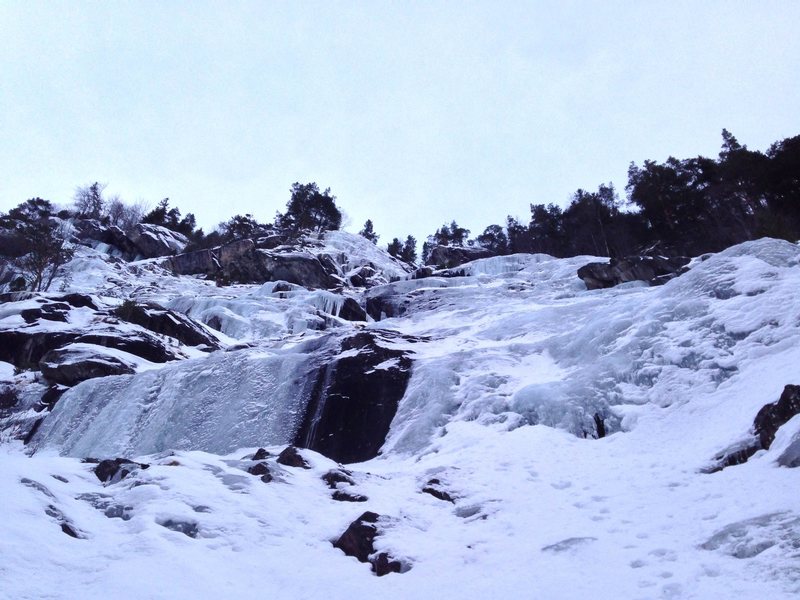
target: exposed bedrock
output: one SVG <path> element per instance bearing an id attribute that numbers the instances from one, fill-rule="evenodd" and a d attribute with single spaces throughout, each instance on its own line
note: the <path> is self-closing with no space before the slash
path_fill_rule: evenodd
<path id="1" fill-rule="evenodd" d="M 280 280 L 315 289 L 329 289 L 341 283 L 334 276 L 336 269 L 335 265 L 323 263 L 324 256 L 318 257 L 306 252 L 282 253 L 259 249 L 252 240 L 243 239 L 234 241 L 217 248 L 182 254 L 168 258 L 167 266 L 175 273 L 181 275 L 205 274 L 222 282 L 259 283 Z"/>
<path id="2" fill-rule="evenodd" d="M 306 409 L 306 414 L 295 439 L 296 445 L 314 450 L 334 460 L 344 463 L 360 462 L 376 457 L 384 442 L 399 402 L 404 395 L 410 375 L 412 361 L 407 351 L 393 347 L 393 342 L 402 342 L 404 337 L 392 331 L 362 331 L 341 341 L 341 355 L 333 359 L 319 370 L 316 383 Z"/>
<path id="3" fill-rule="evenodd" d="M 484 248 L 480 247 L 442 246 L 436 246 L 432 250 L 426 264 L 434 266 L 438 268 L 451 268 L 456 267 L 468 262 L 483 258 L 494 256 L 494 253 Z"/>
<path id="4" fill-rule="evenodd" d="M 634 281 L 645 281 L 652 285 L 660 285 L 683 272 L 690 259 L 684 257 L 669 258 L 660 256 L 631 256 L 620 259 L 611 258 L 609 263 L 590 263 L 578 269 L 577 276 L 583 280 L 589 290 L 613 287 L 622 283 Z"/>
<path id="5" fill-rule="evenodd" d="M 184 314 L 163 307 L 154 303 L 142 304 L 126 303 L 116 309 L 115 314 L 121 319 L 140 326 L 155 333 L 165 335 L 176 339 L 188 346 L 206 346 L 210 349 L 216 349 L 220 347 L 216 339 L 198 324 Z"/>

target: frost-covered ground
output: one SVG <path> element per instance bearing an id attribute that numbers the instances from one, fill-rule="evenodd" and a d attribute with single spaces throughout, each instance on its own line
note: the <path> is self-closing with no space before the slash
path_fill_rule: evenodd
<path id="1" fill-rule="evenodd" d="M 303 346 L 326 334 L 308 325 L 337 308 L 323 293 L 298 290 L 283 297 L 272 294 L 270 285 L 218 288 L 193 278 L 163 279 L 150 263 L 110 267 L 94 254 L 79 258 L 95 265 L 74 274 L 67 285 L 106 296 L 154 299 L 197 317 L 205 310 L 228 317 L 227 343 L 249 342 L 253 347 L 171 363 L 130 376 L 84 382 L 65 395 L 44 425 L 33 457 L 15 442 L 0 446 L 0 492 L 4 498 L 0 534 L 0 596 L 11 598 L 487 598 L 792 598 L 800 594 L 800 470 L 777 467 L 775 460 L 800 431 L 800 416 L 783 426 L 769 451 L 760 451 L 746 463 L 711 474 L 701 472 L 719 452 L 747 438 L 758 408 L 778 399 L 785 384 L 800 383 L 800 247 L 784 242 L 764 240 L 738 246 L 694 264 L 689 272 L 657 289 L 634 284 L 588 292 L 574 273 L 588 258 L 556 260 L 540 255 L 486 259 L 466 265 L 464 276 L 400 281 L 366 291 L 367 297 L 393 297 L 405 306 L 405 315 L 366 324 L 332 321 L 329 328 L 389 328 L 414 337 L 402 344 L 415 356 L 412 376 L 380 458 L 348 467 L 366 503 L 336 502 L 320 477 L 336 464 L 313 452 L 303 451 L 311 470 L 270 464 L 276 479 L 267 484 L 245 471 L 255 443 L 277 452 L 290 436 L 267 417 L 289 408 L 294 395 L 281 386 Z M 365 509 L 382 515 L 376 546 L 411 566 L 407 572 L 378 578 L 365 566 L 330 545 Z M 158 452 L 138 459 L 153 466 L 104 487 L 80 459 L 57 456 L 65 450 L 76 457 L 94 454 L 138 427 L 133 441 L 114 450 Z M 155 383 L 178 391 L 164 394 L 159 421 L 125 418 L 124 404 Z M 122 400 L 120 420 L 87 436 L 73 423 L 82 412 Z M 215 378 L 214 392 L 197 404 L 210 419 L 171 436 L 192 409 L 192 390 L 208 389 L 206 376 Z M 224 421 L 224 403 L 255 416 L 245 429 Z M 370 250 L 346 246 L 362 242 L 341 235 L 326 244 L 354 256 Z M 420 491 L 432 477 L 455 499 L 451 503 Z M 58 521 L 66 519 L 85 539 L 64 535 Z M 596 415 L 603 421 L 609 435 L 596 440 Z M 194 538 L 174 530 L 176 522 L 193 529 Z M 138 278 L 126 277 L 125 269 L 140 269 Z M 259 404 L 272 389 L 271 406 Z"/>

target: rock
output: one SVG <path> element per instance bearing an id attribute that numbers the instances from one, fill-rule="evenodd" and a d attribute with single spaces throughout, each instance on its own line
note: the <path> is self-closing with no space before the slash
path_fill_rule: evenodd
<path id="1" fill-rule="evenodd" d="M 433 276 L 435 270 L 430 266 L 424 266 L 419 268 L 418 268 L 411 273 L 409 278 L 413 280 L 427 278 Z"/>
<path id="2" fill-rule="evenodd" d="M 67 315 L 70 309 L 69 304 L 58 302 L 52 302 L 44 304 L 37 308 L 33 308 L 21 310 L 19 314 L 28 325 L 40 319 L 45 320 L 59 322 L 67 322 Z"/>
<path id="3" fill-rule="evenodd" d="M 690 259 L 686 257 L 679 257 L 669 258 L 661 256 L 631 256 L 621 259 L 611 258 L 609 263 L 590 263 L 578 269 L 578 277 L 582 279 L 589 290 L 607 288 L 631 281 L 645 281 L 652 285 L 660 285 L 683 272 Z"/>
<path id="4" fill-rule="evenodd" d="M 272 293 L 282 293 L 291 292 L 293 289 L 292 285 L 287 282 L 283 281 L 277 281 L 272 289 Z"/>
<path id="5" fill-rule="evenodd" d="M 295 253 L 281 254 L 263 250 L 257 250 L 260 261 L 266 272 L 266 277 L 263 281 L 273 281 L 282 280 L 313 289 L 326 289 L 335 287 L 336 281 L 330 275 L 318 258 L 307 253 Z"/>
<path id="6" fill-rule="evenodd" d="M 16 389 L 10 385 L 2 385 L 0 388 L 0 411 L 11 409 L 16 406 L 19 401 Z"/>
<path id="7" fill-rule="evenodd" d="M 339 484 L 355 485 L 355 481 L 351 477 L 352 473 L 345 470 L 331 470 L 322 476 L 322 480 L 332 489 L 337 489 Z"/>
<path id="8" fill-rule="evenodd" d="M 370 287 L 372 283 L 372 279 L 377 273 L 376 269 L 373 266 L 365 265 L 360 267 L 354 272 L 349 275 L 348 279 L 350 284 L 354 287 Z"/>
<path id="9" fill-rule="evenodd" d="M 357 333 L 342 340 L 340 350 L 343 355 L 335 357 L 318 372 L 316 384 L 306 409 L 306 415 L 295 439 L 296 445 L 314 450 L 340 463 L 361 462 L 375 457 L 382 446 L 408 382 L 412 362 L 407 352 L 391 347 L 391 342 L 404 337 L 394 332 L 371 330 Z"/>
<path id="10" fill-rule="evenodd" d="M 135 363 L 127 362 L 112 354 L 105 352 L 103 348 L 86 344 L 72 344 L 61 348 L 52 350 L 45 354 L 38 366 L 47 380 L 52 382 L 68 386 L 73 386 L 82 381 L 94 378 L 114 375 L 131 374 L 135 372 Z"/>
<path id="11" fill-rule="evenodd" d="M 128 237 L 136 247 L 144 258 L 154 258 L 179 254 L 187 247 L 189 240 L 182 234 L 170 230 L 159 225 L 139 223 L 131 232 Z"/>
<path id="12" fill-rule="evenodd" d="M 263 460 L 269 457 L 270 453 L 263 448 L 258 448 L 254 455 L 253 454 L 252 460 Z"/>
<path id="13" fill-rule="evenodd" d="M 288 446 L 278 455 L 277 462 L 286 466 L 308 469 L 310 469 L 310 466 L 300 454 L 295 446 Z"/>
<path id="14" fill-rule="evenodd" d="M 114 311 L 115 315 L 124 320 L 138 325 L 152 332 L 168 336 L 176 339 L 187 346 L 206 346 L 210 349 L 218 349 L 220 346 L 217 340 L 204 329 L 187 316 L 181 313 L 165 308 L 153 303 L 141 304 L 126 302 Z"/>
<path id="15" fill-rule="evenodd" d="M 207 249 L 192 252 L 180 254 L 168 258 L 164 265 L 177 275 L 193 275 L 202 274 L 212 279 L 221 269 L 219 263 L 212 251 Z"/>
<path id="16" fill-rule="evenodd" d="M 800 385 L 786 385 L 778 401 L 764 406 L 758 413 L 754 421 L 754 430 L 759 439 L 762 448 L 768 449 L 774 440 L 776 431 L 794 416 L 800 412 Z"/>
<path id="17" fill-rule="evenodd" d="M 115 483 L 122 480 L 137 469 L 145 469 L 150 468 L 148 464 L 137 463 L 128 459 L 122 458 L 117 458 L 113 459 L 108 459 L 100 461 L 94 469 L 95 474 L 102 483 Z"/>
<path id="18" fill-rule="evenodd" d="M 454 498 L 446 491 L 441 488 L 441 481 L 435 478 L 428 481 L 421 491 L 431 495 L 437 499 L 455 504 Z"/>
<path id="19" fill-rule="evenodd" d="M 348 492 L 340 490 L 336 490 L 332 495 L 332 499 L 336 501 L 349 502 L 364 502 L 368 501 L 368 497 L 360 494 L 352 494 Z"/>
<path id="20" fill-rule="evenodd" d="M 168 529 L 185 535 L 191 538 L 197 538 L 199 531 L 198 523 L 191 521 L 183 521 L 175 519 L 168 519 L 164 520 L 157 520 L 158 524 Z"/>
<path id="21" fill-rule="evenodd" d="M 248 473 L 253 475 L 260 476 L 265 475 L 270 473 L 269 469 L 267 464 L 263 462 L 260 462 L 254 465 L 247 469 Z"/>
<path id="22" fill-rule="evenodd" d="M 111 330 L 102 330 L 82 335 L 73 340 L 77 343 L 93 344 L 123 351 L 145 359 L 151 362 L 162 363 L 178 359 L 178 355 L 166 347 L 164 343 L 154 335 L 144 331 L 133 331 L 119 332 Z"/>
<path id="23" fill-rule="evenodd" d="M 354 298 L 350 297 L 346 297 L 339 312 L 338 316 L 343 319 L 351 321 L 367 321 L 367 314 Z"/>
<path id="24" fill-rule="evenodd" d="M 432 249 L 426 264 L 434 266 L 437 268 L 452 268 L 474 260 L 494 256 L 494 253 L 484 248 L 479 247 L 451 246 L 437 246 Z"/>
<path id="25" fill-rule="evenodd" d="M 74 308 L 90 308 L 93 310 L 99 310 L 98 306 L 95 303 L 91 296 L 85 294 L 75 293 L 71 293 L 53 299 L 58 302 L 63 302 Z"/>
<path id="26" fill-rule="evenodd" d="M 346 555 L 354 557 L 361 562 L 369 562 L 370 555 L 374 553 L 374 540 L 377 534 L 377 528 L 375 524 L 378 522 L 379 515 L 371 511 L 367 511 L 350 524 L 343 534 L 332 544 L 337 548 L 343 551 Z"/>
<path id="27" fill-rule="evenodd" d="M 715 456 L 710 466 L 701 471 L 705 473 L 715 473 L 727 467 L 745 463 L 759 450 L 768 450 L 772 444 L 778 429 L 800 412 L 800 385 L 786 385 L 778 401 L 766 405 L 761 408 L 754 419 L 753 430 L 755 434 L 755 439 L 745 441 L 734 445 Z M 778 459 L 778 465 L 791 467 L 800 466 L 800 439 L 791 442 Z"/>
<path id="28" fill-rule="evenodd" d="M 379 554 L 372 560 L 373 570 L 376 576 L 383 576 L 392 573 L 399 573 L 403 572 L 404 566 L 400 561 L 394 560 L 388 553 L 384 552 Z"/>
<path id="29" fill-rule="evenodd" d="M 45 354 L 51 350 L 65 345 L 75 340 L 79 334 L 71 331 L 29 331 L 25 329 L 17 329 L 15 330 L 0 330 L 0 361 L 8 362 L 20 369 L 38 369 L 39 362 Z"/>
<path id="30" fill-rule="evenodd" d="M 374 541 L 378 534 L 377 522 L 381 516 L 373 512 L 367 511 L 349 525 L 345 532 L 333 543 L 334 547 L 343 551 L 346 555 L 354 557 L 361 562 L 371 564 L 373 572 L 378 576 L 382 576 L 392 572 L 400 573 L 408 570 L 408 567 L 385 552 L 375 554 Z"/>

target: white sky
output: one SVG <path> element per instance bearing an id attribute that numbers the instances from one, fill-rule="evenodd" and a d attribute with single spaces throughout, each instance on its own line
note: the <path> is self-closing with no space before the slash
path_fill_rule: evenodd
<path id="1" fill-rule="evenodd" d="M 623 195 L 629 162 L 718 153 L 723 126 L 751 148 L 765 150 L 771 142 L 800 133 L 800 1 L 611 2 L 161 2 L 41 2 L 4 0 L 0 5 L 0 210 L 6 210 L 33 196 L 66 203 L 77 186 L 99 180 L 128 201 L 169 199 L 184 212 L 194 212 L 206 230 L 237 213 L 251 213 L 266 222 L 286 206 L 291 183 L 313 181 L 332 190 L 356 231 L 371 217 L 383 243 L 411 233 L 421 239 L 452 218 L 476 233 L 510 213 L 528 221 L 530 202 L 565 204 L 573 191 L 612 181 Z"/>

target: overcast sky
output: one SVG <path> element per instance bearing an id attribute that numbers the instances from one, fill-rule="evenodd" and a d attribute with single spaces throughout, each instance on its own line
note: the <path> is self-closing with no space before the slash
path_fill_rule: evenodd
<path id="1" fill-rule="evenodd" d="M 77 186 L 98 180 L 126 200 L 156 202 L 166 196 L 185 213 L 193 211 L 206 230 L 237 213 L 249 213 L 266 222 L 287 205 L 291 183 L 313 181 L 332 190 L 355 231 L 370 217 L 383 242 L 412 233 L 420 239 L 453 218 L 476 233 L 511 214 L 528 221 L 530 202 L 565 204 L 577 187 L 591 189 L 611 180 L 623 195 L 630 161 L 718 154 L 723 126 L 751 148 L 765 150 L 772 141 L 800 134 L 800 1 L 590 2 L 216 2 L 46 2 L 0 1 L 0 211 L 35 196 L 66 204 Z"/>

